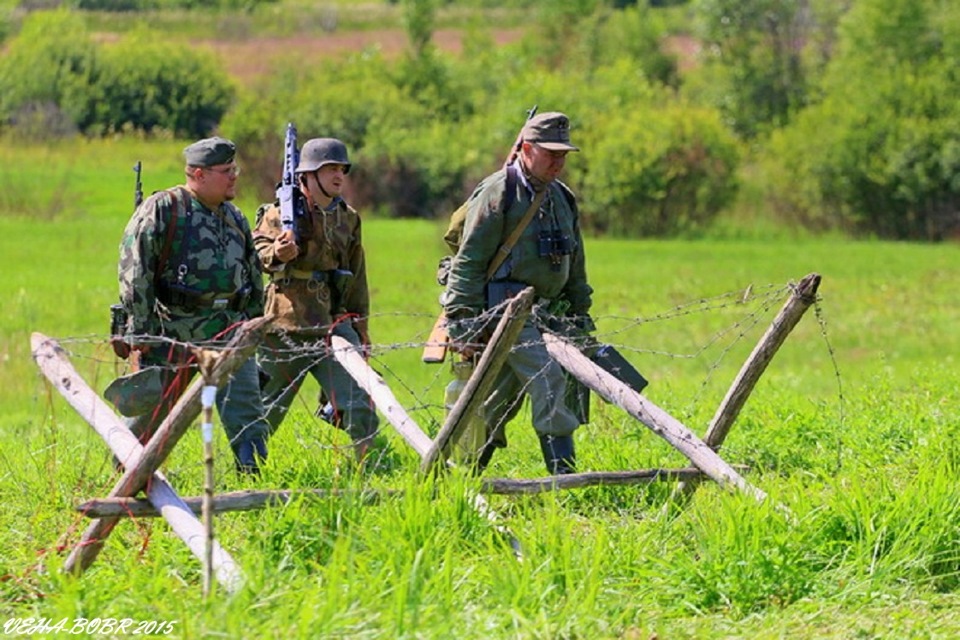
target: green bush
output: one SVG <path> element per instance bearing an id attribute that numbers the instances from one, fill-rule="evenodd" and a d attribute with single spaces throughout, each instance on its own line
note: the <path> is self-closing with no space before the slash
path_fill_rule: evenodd
<path id="1" fill-rule="evenodd" d="M 93 112 L 97 100 L 96 87 L 99 77 L 96 46 L 87 33 L 80 18 L 66 11 L 34 12 L 25 19 L 20 33 L 11 42 L 5 55 L 0 58 L 0 121 L 23 134 L 32 137 L 45 137 L 48 129 L 59 131 L 76 128 L 83 129 L 92 124 Z"/>
<path id="2" fill-rule="evenodd" d="M 690 108 L 679 103 L 654 108 L 644 105 L 610 114 L 598 122 L 588 136 L 587 149 L 592 159 L 582 180 L 582 209 L 587 227 L 595 231 L 621 236 L 669 236 L 702 232 L 722 209 L 732 201 L 736 193 L 735 173 L 738 163 L 738 147 L 733 135 L 722 124 L 717 112 Z"/>
<path id="3" fill-rule="evenodd" d="M 149 132 L 159 129 L 187 137 L 202 137 L 214 130 L 231 104 L 234 92 L 229 78 L 212 54 L 162 40 L 149 41 L 145 35 L 134 33 L 115 44 L 104 47 L 101 53 L 101 76 L 98 89 L 103 99 L 99 102 L 95 117 L 97 128 L 104 132 L 132 128 Z"/>
<path id="4" fill-rule="evenodd" d="M 960 231 L 960 101 L 956 40 L 960 37 L 960 9 L 931 1 L 866 0 L 852 10 L 841 31 L 841 52 L 828 69 L 822 102 L 802 113 L 795 123 L 773 136 L 762 164 L 769 200 L 780 217 L 816 228 L 836 228 L 888 238 L 938 240 L 954 236 Z"/>
<path id="5" fill-rule="evenodd" d="M 37 139 L 77 131 L 94 134 L 130 129 L 149 132 L 159 128 L 186 137 L 206 135 L 214 129 L 230 105 L 233 93 L 228 76 L 210 54 L 152 37 L 145 33 L 133 33 L 116 44 L 97 46 L 77 15 L 64 11 L 31 13 L 5 56 L 0 59 L 0 119 L 22 135 Z"/>

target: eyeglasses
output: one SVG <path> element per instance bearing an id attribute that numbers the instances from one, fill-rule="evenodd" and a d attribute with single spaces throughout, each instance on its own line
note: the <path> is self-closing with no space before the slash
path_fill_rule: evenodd
<path id="1" fill-rule="evenodd" d="M 206 170 L 221 174 L 230 177 L 235 177 L 239 176 L 241 172 L 241 168 L 236 165 L 231 166 L 218 169 L 210 168 L 206 168 Z"/>

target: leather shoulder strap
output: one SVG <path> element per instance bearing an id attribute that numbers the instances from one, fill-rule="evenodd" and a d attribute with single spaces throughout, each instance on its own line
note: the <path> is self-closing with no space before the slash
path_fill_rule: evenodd
<path id="1" fill-rule="evenodd" d="M 503 242 L 489 265 L 485 278 L 489 281 L 505 260 L 525 229 L 529 224 L 539 208 L 547 191 L 543 190 L 535 195 L 529 207 L 521 220 L 508 237 Z M 508 170 L 508 179 L 510 174 Z"/>

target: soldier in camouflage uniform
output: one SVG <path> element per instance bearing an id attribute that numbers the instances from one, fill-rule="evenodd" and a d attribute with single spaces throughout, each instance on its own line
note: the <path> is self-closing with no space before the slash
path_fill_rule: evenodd
<path id="1" fill-rule="evenodd" d="M 246 320 L 263 314 L 263 281 L 248 221 L 230 201 L 235 197 L 238 168 L 235 162 L 235 144 L 223 138 L 208 138 L 184 148 L 186 185 L 156 192 L 139 205 L 125 229 L 120 247 L 119 276 L 121 302 L 128 318 L 124 341 L 140 354 L 140 366 L 158 368 L 164 397 L 139 435 L 145 443 L 196 373 L 195 364 L 183 344 L 216 344 L 227 340 L 232 329 Z M 258 373 L 254 359 L 248 360 L 216 395 L 216 404 L 240 472 L 259 473 L 259 463 L 267 457 L 266 440 L 269 432 L 260 398 Z"/>
<path id="2" fill-rule="evenodd" d="M 358 460 L 363 459 L 378 428 L 378 418 L 369 396 L 330 354 L 325 339 L 329 334 L 341 336 L 366 351 L 371 343 L 368 332 L 369 300 L 360 216 L 340 196 L 351 165 L 344 142 L 331 138 L 309 139 L 302 147 L 296 172 L 303 199 L 303 215 L 296 219 L 296 230 L 283 230 L 278 203 L 263 205 L 258 212 L 254 238 L 263 268 L 270 280 L 266 292 L 266 310 L 276 318 L 262 345 L 260 361 L 268 380 L 264 390 L 264 402 L 272 429 L 278 429 L 308 372 L 318 381 L 334 413 L 329 419 L 350 434 Z"/>
<path id="3" fill-rule="evenodd" d="M 476 463 L 481 471 L 488 463 L 495 449 L 507 445 L 503 427 L 517 412 L 525 394 L 531 397 L 533 426 L 538 435 L 546 468 L 551 475 L 575 472 L 574 432 L 581 420 L 565 403 L 567 378 L 561 366 L 548 355 L 542 339 L 541 327 L 563 316 L 563 325 L 580 334 L 593 328 L 589 315 L 592 289 L 587 283 L 584 252 L 575 197 L 558 179 L 568 152 L 579 150 L 569 142 L 569 120 L 564 114 L 553 112 L 536 115 L 523 126 L 521 151 L 513 164 L 487 177 L 476 189 L 469 203 L 462 239 L 452 263 L 443 300 L 451 339 L 459 345 L 455 349 L 468 356 L 485 340 L 491 321 L 486 311 L 531 285 L 539 298 L 530 319 L 522 331 L 495 384 L 495 390 L 481 411 L 490 436 Z M 500 246 L 523 219 L 538 193 L 544 193 L 540 206 L 507 257 L 488 282 L 486 272 Z M 511 197 L 503 196 L 507 189 L 515 190 Z"/>

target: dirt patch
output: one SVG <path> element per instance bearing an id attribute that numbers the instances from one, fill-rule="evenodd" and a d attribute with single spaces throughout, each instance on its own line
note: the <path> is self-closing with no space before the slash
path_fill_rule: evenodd
<path id="1" fill-rule="evenodd" d="M 325 33 L 314 35 L 277 38 L 252 38 L 239 42 L 211 41 L 203 44 L 217 54 L 225 66 L 229 74 L 248 86 L 253 84 L 260 78 L 283 65 L 309 64 L 313 61 L 332 58 L 340 58 L 369 49 L 378 50 L 385 58 L 395 58 L 404 52 L 409 44 L 404 29 L 382 29 L 378 30 Z M 445 29 L 434 32 L 434 43 L 442 51 L 457 54 L 462 52 L 465 31 L 457 29 Z M 518 29 L 499 30 L 490 34 L 496 45 L 504 45 L 520 39 L 525 31 Z"/>

